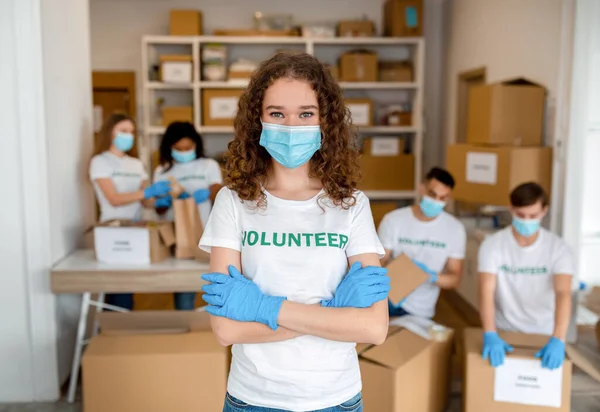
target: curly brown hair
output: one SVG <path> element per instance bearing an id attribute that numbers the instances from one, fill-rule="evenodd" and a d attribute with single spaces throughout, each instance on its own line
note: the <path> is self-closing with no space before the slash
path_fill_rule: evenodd
<path id="1" fill-rule="evenodd" d="M 271 155 L 259 143 L 262 128 L 261 123 L 262 104 L 266 89 L 280 78 L 287 78 L 307 81 L 316 93 L 319 109 L 322 140 L 321 147 L 311 158 L 309 175 L 320 179 L 327 197 L 331 199 L 334 205 L 347 209 L 356 203 L 354 192 L 360 176 L 358 157 L 357 133 L 352 126 L 350 112 L 345 106 L 341 89 L 327 68 L 313 56 L 305 53 L 279 53 L 261 64 L 239 101 L 237 114 L 234 121 L 235 137 L 228 146 L 225 183 L 232 190 L 236 191 L 242 201 L 255 201 L 260 205 L 266 205 L 266 196 L 261 187 L 266 183 L 267 174 L 271 166 Z"/>

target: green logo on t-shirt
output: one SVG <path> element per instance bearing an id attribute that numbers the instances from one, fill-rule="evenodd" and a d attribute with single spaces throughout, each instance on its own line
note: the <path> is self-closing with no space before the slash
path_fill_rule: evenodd
<path id="1" fill-rule="evenodd" d="M 499 267 L 501 271 L 509 274 L 520 275 L 541 275 L 549 273 L 546 267 L 511 267 L 507 265 L 503 265 Z"/>
<path id="2" fill-rule="evenodd" d="M 348 236 L 341 234 L 320 232 L 322 233 L 287 233 L 269 232 L 243 231 L 242 246 L 265 246 L 288 247 L 313 247 L 311 246 L 322 247 L 345 248 L 348 242 Z"/>
<path id="3" fill-rule="evenodd" d="M 125 172 L 119 171 L 115 171 L 114 173 L 113 171 L 112 177 L 122 177 L 137 178 L 141 178 L 141 174 L 139 173 Z"/>
<path id="4" fill-rule="evenodd" d="M 400 244 L 407 244 L 413 246 L 417 246 L 430 247 L 438 249 L 446 249 L 446 243 L 438 241 L 426 239 L 418 240 L 407 238 L 400 237 L 398 240 Z"/>
<path id="5" fill-rule="evenodd" d="M 178 179 L 179 182 L 183 182 L 191 180 L 206 180 L 206 176 L 204 175 L 189 175 L 179 178 Z"/>

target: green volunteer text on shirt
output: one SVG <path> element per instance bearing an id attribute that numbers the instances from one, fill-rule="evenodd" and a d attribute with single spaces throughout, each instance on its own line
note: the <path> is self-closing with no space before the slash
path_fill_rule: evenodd
<path id="1" fill-rule="evenodd" d="M 400 244 L 406 244 L 414 246 L 432 247 L 438 249 L 446 249 L 446 243 L 438 241 L 426 239 L 413 239 L 400 237 L 398 240 Z"/>
<path id="2" fill-rule="evenodd" d="M 177 179 L 179 182 L 183 182 L 191 180 L 206 180 L 206 176 L 204 175 L 188 175 Z"/>
<path id="3" fill-rule="evenodd" d="M 342 234 L 321 232 L 322 233 L 300 233 L 260 232 L 252 231 L 243 231 L 242 238 L 242 246 L 264 246 L 287 247 L 330 247 L 344 249 L 348 242 L 348 236 Z"/>
<path id="4" fill-rule="evenodd" d="M 547 274 L 548 272 L 546 267 L 511 267 L 507 265 L 500 265 L 500 271 L 510 274 L 521 275 L 532 275 Z"/>
<path id="5" fill-rule="evenodd" d="M 124 177 L 137 178 L 141 178 L 141 174 L 140 173 L 126 172 L 120 171 L 116 171 L 112 173 L 112 177 Z"/>

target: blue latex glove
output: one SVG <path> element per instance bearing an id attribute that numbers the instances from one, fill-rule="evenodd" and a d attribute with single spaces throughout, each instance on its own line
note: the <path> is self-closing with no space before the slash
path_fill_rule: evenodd
<path id="1" fill-rule="evenodd" d="M 202 299 L 210 305 L 206 309 L 209 314 L 216 316 L 226 317 L 233 320 L 245 322 L 257 322 L 265 324 L 273 330 L 278 328 L 277 319 L 283 302 L 287 298 L 270 296 L 263 293 L 255 283 L 245 278 L 234 266 L 230 265 L 228 269 L 230 276 L 218 273 L 205 274 L 200 277 L 211 284 L 202 286 L 203 295 Z"/>
<path id="2" fill-rule="evenodd" d="M 482 357 L 485 360 L 489 359 L 491 366 L 495 368 L 496 367 L 501 366 L 504 362 L 506 352 L 513 352 L 513 347 L 509 345 L 503 340 L 500 337 L 496 332 L 484 332 L 483 346 Z"/>
<path id="3" fill-rule="evenodd" d="M 189 193 L 185 192 L 184 192 L 179 195 L 178 199 L 182 199 L 183 200 L 187 199 L 191 197 Z"/>
<path id="4" fill-rule="evenodd" d="M 351 267 L 347 274 L 336 289 L 334 297 L 329 300 L 322 300 L 321 303 L 323 307 L 350 307 L 363 308 L 370 307 L 376 302 L 386 299 L 390 288 L 390 279 L 387 275 L 387 269 L 379 267 L 368 266 L 363 269 L 360 262 L 356 262 Z"/>
<path id="5" fill-rule="evenodd" d="M 172 204 L 172 200 L 171 196 L 166 196 L 164 197 L 160 197 L 155 200 L 155 207 L 158 208 L 171 208 Z"/>
<path id="6" fill-rule="evenodd" d="M 413 259 L 412 258 L 412 262 L 423 271 L 429 275 L 428 282 L 432 284 L 436 283 L 438 278 L 438 274 L 432 270 L 428 268 L 425 264 L 417 260 Z"/>
<path id="7" fill-rule="evenodd" d="M 193 193 L 193 196 L 197 204 L 200 204 L 204 202 L 209 198 L 210 194 L 210 190 L 208 189 L 199 189 Z"/>
<path id="8" fill-rule="evenodd" d="M 148 199 L 165 195 L 169 193 L 171 189 L 170 184 L 171 186 L 171 181 L 160 181 L 151 185 L 144 190 L 144 199 Z"/>
<path id="9" fill-rule="evenodd" d="M 545 346 L 538 352 L 535 355 L 536 358 L 541 358 L 542 362 L 542 367 L 552 370 L 559 368 L 563 363 L 565 356 L 565 343 L 555 337 L 551 337 Z"/>

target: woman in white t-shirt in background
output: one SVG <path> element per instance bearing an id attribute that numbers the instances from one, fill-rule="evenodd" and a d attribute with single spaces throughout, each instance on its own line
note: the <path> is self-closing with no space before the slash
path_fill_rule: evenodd
<path id="1" fill-rule="evenodd" d="M 109 116 L 100 130 L 95 151 L 90 163 L 89 175 L 94 187 L 100 211 L 100 223 L 114 219 L 133 220 L 141 219 L 143 207 L 153 207 L 155 197 L 166 195 L 170 190 L 170 182 L 162 182 L 149 185 L 148 176 L 141 161 L 137 157 L 134 134 L 135 124 L 133 120 L 125 114 L 115 113 Z M 133 306 L 133 299 L 132 294 L 113 294 L 106 297 L 106 303 L 132 310 Z"/>
<path id="2" fill-rule="evenodd" d="M 306 54 L 278 54 L 261 65 L 241 97 L 235 121 L 235 138 L 229 145 L 226 186 L 219 192 L 200 244 L 201 248 L 211 252 L 211 273 L 202 276 L 210 284 L 203 287 L 213 330 L 222 345 L 234 345 L 224 411 L 233 412 L 249 407 L 253 411 L 362 411 L 361 378 L 355 346 L 357 342 L 380 344 L 385 340 L 388 326 L 387 299 L 389 279 L 378 261 L 384 252 L 376 232 L 367 196 L 355 189 L 359 174 L 356 136 L 351 129 L 341 90 L 327 69 L 315 58 Z"/>
<path id="3" fill-rule="evenodd" d="M 169 177 L 175 178 L 186 191 L 179 198 L 192 197 L 197 205 L 203 226 L 207 223 L 213 202 L 222 185 L 222 178 L 220 166 L 216 160 L 205 157 L 203 140 L 191 123 L 185 122 L 173 122 L 167 128 L 160 144 L 160 164 L 154 172 L 153 182 L 168 181 Z M 193 310 L 195 306 L 195 292 L 179 292 L 174 294 L 174 302 L 176 310 Z M 159 214 L 164 215 L 169 219 L 173 220 L 173 213 L 171 208 L 173 199 L 169 196 L 156 199 L 155 206 Z"/>

